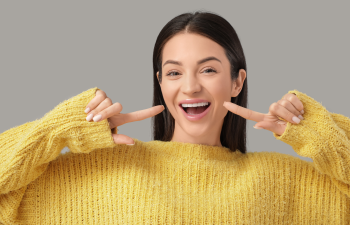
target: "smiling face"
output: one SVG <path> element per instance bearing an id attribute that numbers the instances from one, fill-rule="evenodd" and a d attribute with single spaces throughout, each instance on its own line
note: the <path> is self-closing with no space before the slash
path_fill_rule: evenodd
<path id="1" fill-rule="evenodd" d="M 162 77 L 160 85 L 165 102 L 171 114 L 175 120 L 175 129 L 172 141 L 221 146 L 220 139 L 220 134 L 224 118 L 228 111 L 223 105 L 224 101 L 230 101 L 231 97 L 236 97 L 239 93 L 242 87 L 246 72 L 242 69 L 236 83 L 231 80 L 230 69 L 230 64 L 223 47 L 210 39 L 199 34 L 187 33 L 179 33 L 170 39 L 164 46 L 162 53 Z M 203 103 L 198 105 L 183 105 L 180 103 L 194 103 L 196 102 Z"/>

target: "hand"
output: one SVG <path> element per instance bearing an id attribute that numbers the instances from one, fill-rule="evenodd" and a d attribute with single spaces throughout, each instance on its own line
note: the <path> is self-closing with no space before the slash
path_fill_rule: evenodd
<path id="1" fill-rule="evenodd" d="M 118 102 L 113 104 L 111 99 L 107 97 L 106 93 L 101 90 L 97 90 L 96 95 L 88 104 L 86 109 L 89 107 L 90 111 L 87 110 L 84 112 L 89 113 L 86 119 L 89 121 L 92 119 L 96 122 L 106 119 L 108 120 L 110 128 L 112 129 L 122 125 L 126 123 L 143 120 L 147 118 L 152 117 L 160 113 L 164 110 L 164 106 L 162 105 L 155 106 L 147 109 L 129 113 L 124 114 L 120 113 L 122 110 L 122 105 Z M 112 134 L 114 142 L 117 144 L 134 144 L 134 140 L 126 135 L 120 134 Z"/>
<path id="2" fill-rule="evenodd" d="M 246 119 L 252 120 L 257 122 L 253 128 L 261 129 L 265 129 L 275 133 L 279 135 L 283 134 L 287 126 L 287 122 L 290 122 L 294 124 L 299 124 L 293 120 L 294 115 L 297 118 L 299 115 L 303 119 L 301 115 L 305 112 L 303 110 L 304 108 L 302 103 L 295 94 L 288 93 L 280 100 L 276 103 L 271 104 L 269 108 L 269 113 L 265 114 L 259 113 L 246 108 L 242 107 L 230 102 L 225 102 L 223 106 L 233 113 L 238 115 Z"/>

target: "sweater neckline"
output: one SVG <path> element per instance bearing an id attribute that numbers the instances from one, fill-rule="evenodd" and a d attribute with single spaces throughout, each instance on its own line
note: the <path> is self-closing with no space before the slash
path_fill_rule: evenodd
<path id="1" fill-rule="evenodd" d="M 145 146 L 150 151 L 154 152 L 158 154 L 165 154 L 170 155 L 175 157 L 184 158 L 207 160 L 211 160 L 230 161 L 238 157 L 243 154 L 237 149 L 234 153 L 229 148 L 225 147 L 214 146 L 208 145 L 188 143 L 179 142 L 171 141 L 173 142 L 157 141 L 142 142 L 134 138 L 135 146 L 140 144 Z"/>

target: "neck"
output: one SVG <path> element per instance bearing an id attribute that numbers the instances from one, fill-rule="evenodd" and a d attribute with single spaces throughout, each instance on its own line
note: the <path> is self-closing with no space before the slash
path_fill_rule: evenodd
<path id="1" fill-rule="evenodd" d="M 175 125 L 174 134 L 171 140 L 172 141 L 185 143 L 200 144 L 214 146 L 222 147 L 221 140 L 220 142 L 220 137 L 223 121 L 220 123 L 216 123 L 213 125 L 207 125 L 207 127 L 203 127 L 199 124 L 189 126 L 184 129 L 175 121 Z M 198 130 L 204 130 L 204 132 L 199 133 Z"/>

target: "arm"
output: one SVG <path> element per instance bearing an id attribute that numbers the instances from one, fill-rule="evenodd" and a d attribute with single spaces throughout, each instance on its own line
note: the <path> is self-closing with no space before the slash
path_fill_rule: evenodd
<path id="1" fill-rule="evenodd" d="M 11 128 L 0 135 L 0 224 L 9 220 L 9 215 L 14 219 L 19 206 L 28 184 L 36 179 L 44 172 L 51 161 L 58 157 L 62 149 L 66 146 L 74 153 L 89 153 L 95 149 L 115 146 L 107 119 L 97 123 L 86 121 L 85 107 L 94 96 L 98 88 L 92 88 L 84 92 L 61 103 L 39 120 L 32 121 L 17 127 Z"/>
<path id="2" fill-rule="evenodd" d="M 303 104 L 305 113 L 304 114 L 304 119 L 298 124 L 294 124 L 288 123 L 286 130 L 281 136 L 274 133 L 275 138 L 291 145 L 298 155 L 311 158 L 313 159 L 313 163 L 311 163 L 318 172 L 328 175 L 337 188 L 349 197 L 350 197 L 350 143 L 349 139 L 350 133 L 350 119 L 342 115 L 330 113 L 318 102 L 305 94 L 295 90 L 293 91 L 289 91 L 289 93 L 295 93 Z"/>

